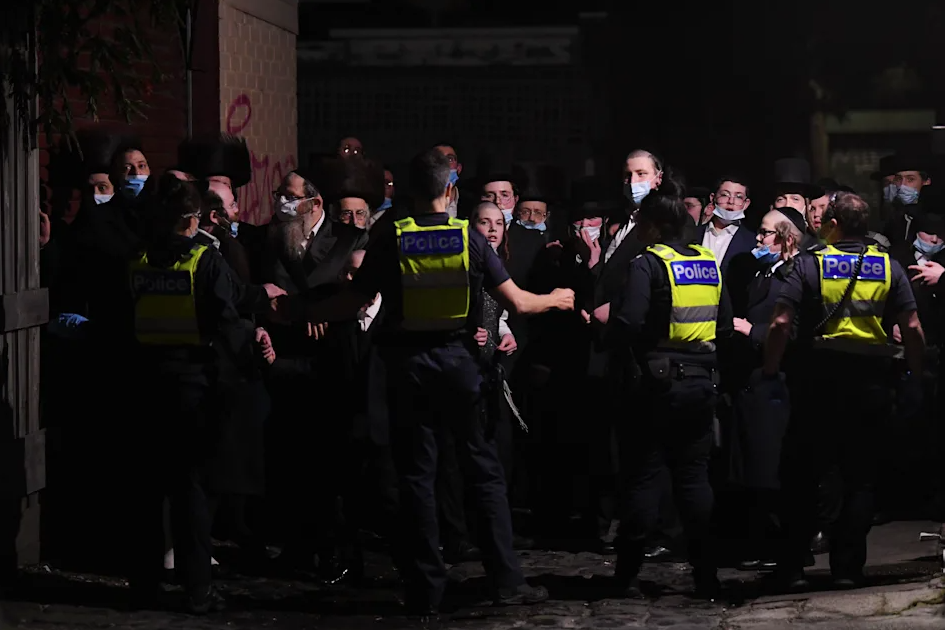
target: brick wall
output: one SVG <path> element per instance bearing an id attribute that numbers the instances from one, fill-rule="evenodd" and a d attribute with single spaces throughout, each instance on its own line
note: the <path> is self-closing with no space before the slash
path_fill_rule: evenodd
<path id="1" fill-rule="evenodd" d="M 242 220 L 257 224 L 265 223 L 271 215 L 271 194 L 278 186 L 283 176 L 297 166 L 297 104 L 296 69 L 297 3 L 284 0 L 219 0 L 220 97 L 220 127 L 223 131 L 240 135 L 246 138 L 252 153 L 253 181 L 238 192 Z"/>
<path id="2" fill-rule="evenodd" d="M 170 166 L 176 159 L 176 147 L 186 134 L 186 108 L 183 58 L 175 25 L 164 31 L 158 30 L 149 32 L 157 63 L 168 78 L 163 84 L 155 85 L 152 93 L 147 100 L 146 119 L 137 118 L 129 125 L 116 113 L 107 96 L 99 113 L 100 123 L 114 129 L 132 133 L 140 137 L 153 172 L 158 173 Z M 74 163 L 62 156 L 62 140 L 54 137 L 50 143 L 43 133 L 39 139 L 40 157 L 41 197 L 45 210 L 70 222 L 77 208 L 77 195 L 71 188 L 66 170 Z M 93 120 L 85 115 L 86 104 L 77 98 L 77 94 L 69 101 L 76 116 L 76 127 L 80 128 L 96 124 Z M 111 24 L 107 19 L 98 25 L 105 33 Z"/>

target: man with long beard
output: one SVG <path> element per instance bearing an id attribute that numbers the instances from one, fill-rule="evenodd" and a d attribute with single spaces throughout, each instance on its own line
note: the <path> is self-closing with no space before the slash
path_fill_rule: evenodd
<path id="1" fill-rule="evenodd" d="M 268 460 L 274 463 L 269 495 L 290 511 L 276 522 L 292 523 L 291 530 L 282 532 L 287 547 L 282 557 L 292 569 L 311 569 L 313 553 L 318 555 L 318 575 L 324 580 L 335 583 L 347 572 L 335 559 L 336 545 L 332 535 L 336 519 L 335 507 L 340 485 L 336 481 L 340 448 L 346 438 L 339 408 L 343 401 L 332 400 L 334 374 L 331 362 L 331 335 L 325 339 L 309 337 L 304 323 L 291 321 L 274 316 L 267 326 L 277 358 L 272 367 L 271 392 L 274 407 L 270 423 L 273 450 Z M 275 196 L 274 216 L 269 225 L 262 272 L 264 280 L 282 287 L 291 295 L 307 292 L 329 295 L 339 288 L 352 252 L 366 247 L 367 232 L 327 217 L 322 196 L 310 180 L 293 171 L 286 176 Z M 299 417 L 299 411 L 309 409 L 309 417 Z M 340 418 L 325 417 L 338 413 Z"/>

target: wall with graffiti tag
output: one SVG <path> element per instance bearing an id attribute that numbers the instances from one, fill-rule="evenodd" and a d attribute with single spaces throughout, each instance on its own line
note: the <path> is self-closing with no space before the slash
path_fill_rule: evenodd
<path id="1" fill-rule="evenodd" d="M 272 213 L 272 195 L 285 175 L 297 167 L 297 123 L 296 34 L 292 28 L 272 23 L 264 11 L 255 12 L 251 1 L 222 0 L 219 5 L 221 131 L 245 137 L 251 151 L 252 181 L 238 191 L 242 221 L 257 224 L 267 223 Z"/>

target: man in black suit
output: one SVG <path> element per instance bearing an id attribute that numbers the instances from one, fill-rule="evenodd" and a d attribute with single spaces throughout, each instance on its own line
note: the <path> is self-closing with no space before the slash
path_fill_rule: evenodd
<path id="1" fill-rule="evenodd" d="M 272 491 L 279 493 L 290 513 L 283 522 L 291 522 L 294 528 L 286 534 L 292 554 L 283 556 L 307 569 L 312 552 L 318 551 L 320 577 L 334 582 L 346 572 L 335 561 L 335 545 L 329 534 L 335 515 L 335 500 L 338 495 L 337 472 L 331 468 L 341 435 L 336 431 L 339 424 L 317 409 L 317 400 L 324 399 L 330 408 L 339 401 L 332 401 L 330 350 L 324 343 L 309 336 L 305 324 L 275 315 L 267 327 L 278 358 L 272 367 L 271 393 L 273 398 L 272 433 L 274 454 L 271 460 L 281 465 L 282 470 L 274 471 Z M 326 215 L 323 197 L 312 182 L 293 172 L 286 176 L 277 192 L 274 218 L 269 224 L 263 269 L 264 279 L 285 289 L 290 296 L 302 293 L 329 294 L 339 289 L 352 252 L 366 247 L 367 231 L 334 220 Z M 324 417 L 299 416 L 306 410 Z"/>
<path id="2" fill-rule="evenodd" d="M 710 221 L 696 228 L 694 241 L 713 251 L 720 266 L 732 304 L 734 314 L 739 317 L 744 317 L 747 303 L 747 287 L 755 272 L 755 260 L 751 253 L 756 244 L 756 235 L 752 230 L 742 225 L 746 211 L 750 205 L 750 192 L 746 181 L 738 176 L 726 175 L 720 179 L 710 197 L 713 209 Z"/>

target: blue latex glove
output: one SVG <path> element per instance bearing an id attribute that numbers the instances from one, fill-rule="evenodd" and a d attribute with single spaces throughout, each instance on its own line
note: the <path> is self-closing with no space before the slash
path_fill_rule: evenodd
<path id="1" fill-rule="evenodd" d="M 89 320 L 82 315 L 69 313 L 63 313 L 49 323 L 47 329 L 52 334 L 65 339 L 80 339 L 85 338 L 86 331 Z"/>

